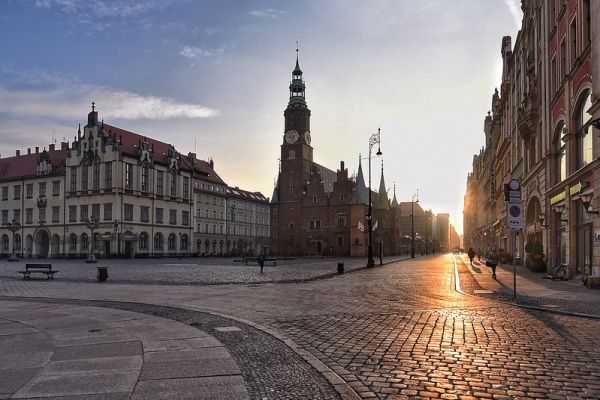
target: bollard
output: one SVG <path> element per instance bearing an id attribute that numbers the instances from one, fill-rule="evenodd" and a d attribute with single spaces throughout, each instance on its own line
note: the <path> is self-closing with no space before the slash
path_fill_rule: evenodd
<path id="1" fill-rule="evenodd" d="M 104 282 L 107 280 L 108 276 L 108 267 L 97 267 L 97 280 L 100 282 Z"/>
<path id="2" fill-rule="evenodd" d="M 344 263 L 342 262 L 338 262 L 337 265 L 337 270 L 338 274 L 343 274 L 344 272 Z"/>

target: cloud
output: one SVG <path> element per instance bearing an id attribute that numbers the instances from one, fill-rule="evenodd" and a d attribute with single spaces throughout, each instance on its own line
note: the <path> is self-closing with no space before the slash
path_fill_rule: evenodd
<path id="1" fill-rule="evenodd" d="M 0 87 L 0 113 L 5 113 L 12 117 L 45 118 L 51 118 L 67 120 L 76 120 L 80 118 L 83 112 L 89 108 L 89 103 L 94 99 L 103 118 L 127 119 L 132 120 L 138 119 L 159 120 L 178 118 L 193 119 L 214 117 L 219 114 L 217 110 L 197 104 L 179 102 L 172 98 L 149 95 L 142 95 L 126 91 L 89 85 L 74 85 L 70 87 L 55 89 L 13 90 Z"/>
<path id="2" fill-rule="evenodd" d="M 191 46 L 183 46 L 179 52 L 179 54 L 186 58 L 195 59 L 197 59 L 203 57 L 207 57 L 213 54 L 209 51 L 204 50 L 200 48 Z"/>
<path id="3" fill-rule="evenodd" d="M 522 13 L 519 5 L 520 1 L 518 0 L 504 0 L 505 3 L 509 9 L 510 12 L 517 27 L 521 27 L 522 17 Z"/>
<path id="4" fill-rule="evenodd" d="M 168 2 L 164 0 L 159 1 L 155 0 L 138 1 L 106 0 L 98 0 L 91 2 L 88 0 L 35 0 L 35 6 L 41 9 L 55 9 L 65 14 L 72 14 L 87 15 L 91 13 L 101 17 L 116 17 L 127 18 L 140 15 L 167 6 Z"/>
<path id="5" fill-rule="evenodd" d="M 253 10 L 248 12 L 248 14 L 252 15 L 252 16 L 260 18 L 278 18 L 279 16 L 287 14 L 285 11 L 278 10 L 270 8 L 266 8 L 268 9 L 258 10 Z"/>

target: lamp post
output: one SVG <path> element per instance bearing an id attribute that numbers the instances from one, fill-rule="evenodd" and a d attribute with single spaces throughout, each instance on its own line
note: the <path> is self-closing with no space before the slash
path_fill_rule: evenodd
<path id="1" fill-rule="evenodd" d="M 372 134 L 369 139 L 369 155 L 368 159 L 369 179 L 369 199 L 367 220 L 368 226 L 368 240 L 367 263 L 367 267 L 374 267 L 373 250 L 373 246 L 372 244 L 373 240 L 372 235 L 373 231 L 372 216 L 372 209 L 371 176 L 371 160 L 372 156 L 371 153 L 374 146 L 376 143 L 378 146 L 378 150 L 375 156 L 380 156 L 382 153 L 380 149 L 380 128 L 378 128 L 377 134 Z"/>
<path id="2" fill-rule="evenodd" d="M 113 226 L 115 234 L 115 236 L 117 240 L 117 255 L 120 256 L 120 241 L 119 224 L 119 220 L 117 219 L 116 218 L 113 222 Z"/>
<path id="3" fill-rule="evenodd" d="M 231 252 L 228 239 L 229 237 L 229 231 L 230 227 L 227 223 L 227 208 L 225 211 L 225 223 L 226 227 L 225 236 L 225 240 L 226 250 L 227 256 L 229 256 Z M 235 203 L 232 203 L 230 208 L 231 212 L 231 220 L 229 221 L 233 222 L 234 221 L 234 217 Z"/>
<path id="4" fill-rule="evenodd" d="M 90 228 L 91 234 L 91 239 L 90 253 L 89 257 L 86 261 L 86 263 L 96 263 L 97 261 L 94 254 L 95 246 L 95 242 L 94 231 L 97 229 L 98 225 L 98 219 L 94 216 L 92 215 L 87 222 L 87 226 L 89 230 Z"/>
<path id="5" fill-rule="evenodd" d="M 10 256 L 7 261 L 17 261 L 17 259 L 15 249 L 15 235 L 17 231 L 21 228 L 21 224 L 15 219 L 13 219 L 12 222 L 7 223 L 8 228 L 12 233 L 12 251 Z"/>
<path id="6" fill-rule="evenodd" d="M 411 239 L 411 258 L 415 258 L 414 257 L 415 233 L 414 226 L 414 203 L 419 201 L 418 198 L 418 191 L 417 194 L 413 194 L 411 204 L 411 234 L 412 232 Z"/>

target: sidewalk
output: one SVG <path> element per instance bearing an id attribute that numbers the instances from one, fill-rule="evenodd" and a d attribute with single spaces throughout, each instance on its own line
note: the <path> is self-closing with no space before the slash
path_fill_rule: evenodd
<path id="1" fill-rule="evenodd" d="M 589 289 L 577 281 L 565 281 L 544 279 L 545 273 L 535 273 L 523 266 L 517 266 L 517 300 L 519 304 L 572 313 L 588 314 L 600 317 L 600 290 Z M 475 259 L 473 267 L 469 265 L 469 258 L 462 254 L 461 259 L 478 284 L 485 290 L 491 291 L 495 294 L 501 294 L 503 300 L 513 300 L 513 265 L 498 265 L 496 270 L 497 280 L 492 279 L 491 268 L 487 267 L 483 258 L 480 262 Z M 490 294 L 475 290 L 472 294 L 479 295 Z"/>
<path id="2" fill-rule="evenodd" d="M 0 301 L 0 350 L 4 356 L 0 360 L 0 398 L 41 398 L 66 396 L 70 399 L 108 398 L 113 399 L 161 399 L 175 396 L 182 399 L 196 398 L 199 391 L 206 398 L 249 399 L 248 393 L 239 368 L 227 349 L 214 337 L 200 330 L 178 322 L 132 312 L 103 308 L 29 302 Z"/>

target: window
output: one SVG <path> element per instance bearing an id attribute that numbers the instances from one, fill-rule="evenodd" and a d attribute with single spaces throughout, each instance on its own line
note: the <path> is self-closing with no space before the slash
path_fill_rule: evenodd
<path id="1" fill-rule="evenodd" d="M 183 197 L 184 199 L 188 199 L 189 197 L 189 178 L 185 177 L 183 179 Z"/>
<path id="2" fill-rule="evenodd" d="M 26 187 L 26 198 L 30 199 L 33 198 L 33 184 L 27 184 Z"/>
<path id="3" fill-rule="evenodd" d="M 143 222 L 149 222 L 149 207 L 147 206 L 140 206 L 140 221 Z"/>
<path id="4" fill-rule="evenodd" d="M 317 196 L 313 196 L 312 198 L 312 202 L 315 203 L 317 203 Z"/>
<path id="5" fill-rule="evenodd" d="M 13 212 L 13 218 L 16 222 L 21 223 L 21 210 L 19 209 L 14 209 Z"/>
<path id="6" fill-rule="evenodd" d="M 551 63 L 551 73 L 550 80 L 551 96 L 554 95 L 557 89 L 557 82 L 558 78 L 557 77 L 558 75 L 556 61 L 556 57 L 553 57 Z"/>
<path id="7" fill-rule="evenodd" d="M 104 220 L 106 221 L 110 221 L 112 218 L 112 203 L 104 203 Z"/>
<path id="8" fill-rule="evenodd" d="M 148 190 L 149 184 L 148 186 L 149 178 L 149 168 L 147 165 L 143 165 L 142 168 L 141 191 L 147 192 Z"/>
<path id="9" fill-rule="evenodd" d="M 24 211 L 26 211 L 25 216 L 25 223 L 28 224 L 32 224 L 33 222 L 33 208 L 28 208 Z"/>
<path id="10" fill-rule="evenodd" d="M 563 78 L 567 73 L 568 72 L 567 67 L 566 61 L 567 55 L 565 38 L 561 41 L 560 48 L 560 69 L 558 83 L 562 82 Z"/>
<path id="11" fill-rule="evenodd" d="M 163 171 L 157 171 L 157 185 L 156 192 L 157 194 L 162 195 L 163 193 L 164 184 L 163 179 Z"/>
<path id="12" fill-rule="evenodd" d="M 8 200 L 8 194 L 9 188 L 8 186 L 4 186 L 3 188 L 2 186 L 2 199 L 3 201 Z"/>
<path id="13" fill-rule="evenodd" d="M 583 0 L 582 6 L 583 26 L 583 46 L 586 46 L 590 41 L 591 36 L 590 11 L 590 0 Z"/>
<path id="14" fill-rule="evenodd" d="M 21 198 L 21 186 L 19 185 L 15 185 L 14 188 L 14 199 L 16 200 Z"/>
<path id="15" fill-rule="evenodd" d="M 88 253 L 89 243 L 89 241 L 87 233 L 83 233 L 81 236 L 81 249 L 83 253 Z"/>
<path id="16" fill-rule="evenodd" d="M 69 222 L 76 222 L 77 214 L 77 206 L 73 205 L 72 205 L 70 206 L 69 207 Z"/>
<path id="17" fill-rule="evenodd" d="M 124 185 L 126 189 L 132 189 L 133 179 L 133 169 L 131 164 L 125 163 L 125 185 Z"/>
<path id="18" fill-rule="evenodd" d="M 337 226 L 340 227 L 344 227 L 346 226 L 346 222 L 344 217 L 343 216 L 339 216 L 337 220 Z"/>
<path id="19" fill-rule="evenodd" d="M 178 224 L 177 223 L 177 210 L 170 209 L 169 212 L 169 224 L 174 225 Z"/>
<path id="20" fill-rule="evenodd" d="M 7 252 L 9 249 L 9 238 L 7 234 L 3 234 L 2 237 L 2 250 L 3 252 Z"/>
<path id="21" fill-rule="evenodd" d="M 105 165 L 105 188 L 112 188 L 112 162 L 107 162 Z"/>
<path id="22" fill-rule="evenodd" d="M 170 193 L 172 197 L 176 197 L 177 195 L 177 174 L 176 170 L 172 170 L 171 173 Z"/>
<path id="23" fill-rule="evenodd" d="M 555 149 L 556 153 L 555 166 L 556 171 L 555 178 L 555 183 L 558 183 L 566 179 L 567 175 L 566 144 L 565 140 L 566 133 L 566 129 L 564 123 L 559 126 L 555 141 Z"/>
<path id="24" fill-rule="evenodd" d="M 60 194 L 60 181 L 53 181 L 52 186 L 52 195 L 55 196 L 59 196 Z"/>
<path id="25" fill-rule="evenodd" d="M 189 224 L 189 211 L 182 211 L 182 225 L 188 226 Z"/>
<path id="26" fill-rule="evenodd" d="M 46 183 L 44 182 L 41 183 L 40 182 L 38 188 L 39 192 L 39 196 L 41 197 L 45 197 L 46 195 Z"/>
<path id="27" fill-rule="evenodd" d="M 15 234 L 14 239 L 15 239 L 14 248 L 15 251 L 20 251 L 21 249 L 22 244 L 21 241 L 21 237 L 19 234 Z"/>
<path id="28" fill-rule="evenodd" d="M 2 223 L 3 225 L 8 224 L 8 210 L 2 210 Z"/>
<path id="29" fill-rule="evenodd" d="M 205 233 L 209 233 L 209 225 L 206 223 L 204 226 L 204 231 Z"/>
<path id="30" fill-rule="evenodd" d="M 172 234 L 169 235 L 168 240 L 168 249 L 170 252 L 174 252 L 176 249 L 176 235 L 172 233 Z"/>
<path id="31" fill-rule="evenodd" d="M 88 205 L 80 205 L 80 221 L 83 222 L 87 222 L 88 220 Z"/>
<path id="32" fill-rule="evenodd" d="M 344 195 L 342 192 L 339 197 L 340 201 L 344 201 Z"/>
<path id="33" fill-rule="evenodd" d="M 82 190 L 86 190 L 89 188 L 88 187 L 89 167 L 87 165 L 83 165 L 82 168 L 81 176 L 82 186 Z"/>
<path id="34" fill-rule="evenodd" d="M 70 170 L 71 174 L 70 175 L 70 190 L 72 191 L 76 191 L 77 183 L 77 171 L 76 167 L 71 167 Z"/>
<path id="35" fill-rule="evenodd" d="M 156 233 L 154 237 L 154 251 L 157 252 L 162 252 L 163 248 L 163 237 L 161 233 Z"/>
<path id="36" fill-rule="evenodd" d="M 73 233 L 72 233 L 69 238 L 69 248 L 71 252 L 76 252 L 77 248 L 77 238 L 75 234 Z"/>
<path id="37" fill-rule="evenodd" d="M 124 204 L 124 220 L 127 221 L 133 221 L 133 204 Z"/>
<path id="38" fill-rule="evenodd" d="M 578 138 L 578 169 L 586 165 L 592 161 L 592 149 L 593 135 L 592 128 L 588 126 L 588 129 L 581 132 Z M 592 117 L 588 112 L 592 105 L 590 93 L 589 90 L 584 96 L 584 100 L 582 100 L 582 105 L 579 111 L 577 125 L 579 128 L 585 125 Z"/>
<path id="39" fill-rule="evenodd" d="M 577 57 L 577 38 L 576 17 L 572 22 L 570 26 L 570 31 L 569 35 L 570 39 L 570 60 L 571 66 L 573 65 Z"/>
<path id="40" fill-rule="evenodd" d="M 38 209 L 39 217 L 39 222 L 41 223 L 46 222 L 46 208 L 40 208 Z"/>
<path id="41" fill-rule="evenodd" d="M 339 247 L 343 247 L 344 243 L 344 239 L 343 236 L 337 236 L 337 246 Z"/>
<path id="42" fill-rule="evenodd" d="M 215 219 L 217 218 L 217 214 L 215 210 L 213 210 L 213 217 L 212 215 L 213 219 Z"/>
<path id="43" fill-rule="evenodd" d="M 294 228 L 294 224 L 295 223 L 291 222 L 288 224 L 289 230 L 292 230 Z"/>
<path id="44" fill-rule="evenodd" d="M 185 251 L 187 251 L 188 247 L 188 238 L 186 234 L 182 234 L 180 240 L 180 250 Z"/>
<path id="45" fill-rule="evenodd" d="M 93 189 L 97 190 L 100 186 L 100 164 L 99 162 L 95 162 L 93 166 Z"/>
<path id="46" fill-rule="evenodd" d="M 163 222 L 163 208 L 156 208 L 156 223 L 158 223 L 162 224 Z"/>
<path id="47" fill-rule="evenodd" d="M 148 250 L 148 235 L 146 232 L 142 232 L 139 236 L 139 250 L 146 251 Z"/>
<path id="48" fill-rule="evenodd" d="M 291 160 L 296 158 L 295 155 L 295 150 L 289 150 L 288 159 L 290 159 Z"/>
<path id="49" fill-rule="evenodd" d="M 53 206 L 52 209 L 52 222 L 55 223 L 59 222 L 59 218 L 60 208 L 59 206 Z"/>

